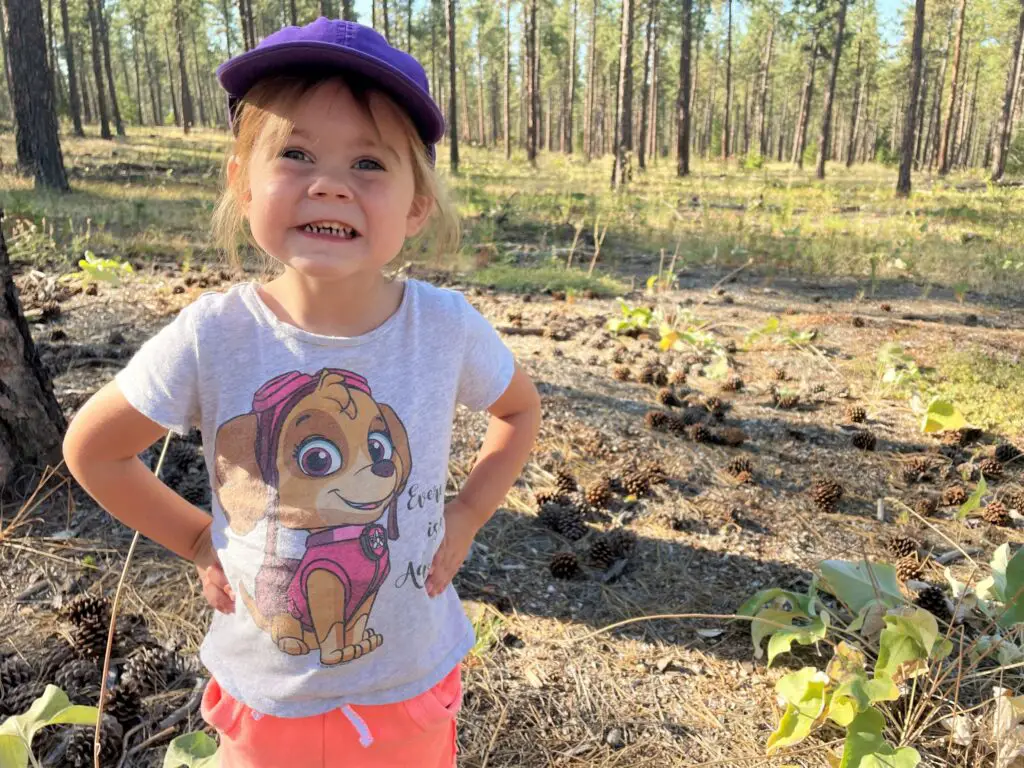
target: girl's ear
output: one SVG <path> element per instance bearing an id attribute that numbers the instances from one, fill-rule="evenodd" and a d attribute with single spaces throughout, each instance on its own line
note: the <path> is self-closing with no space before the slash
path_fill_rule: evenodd
<path id="1" fill-rule="evenodd" d="M 233 186 L 241 172 L 241 164 L 237 155 L 233 155 L 228 159 L 227 170 L 227 178 L 229 186 Z M 243 210 L 247 210 L 248 205 L 251 200 L 251 193 L 247 186 L 243 195 L 239 196 L 239 201 L 243 208 Z"/>
<path id="2" fill-rule="evenodd" d="M 411 237 L 417 234 L 422 229 L 433 210 L 434 206 L 433 199 L 425 195 L 415 195 L 408 214 L 407 219 L 406 237 Z"/>

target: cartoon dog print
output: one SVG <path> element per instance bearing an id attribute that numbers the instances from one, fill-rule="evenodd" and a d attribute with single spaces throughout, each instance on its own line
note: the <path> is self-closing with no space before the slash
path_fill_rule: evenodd
<path id="1" fill-rule="evenodd" d="M 318 648 L 321 664 L 332 665 L 353 661 L 381 646 L 384 638 L 367 625 L 375 598 L 390 569 L 388 541 L 398 539 L 397 503 L 410 475 L 412 462 L 406 429 L 392 407 L 375 401 L 366 379 L 350 371 L 325 367 L 314 375 L 290 371 L 267 382 L 254 395 L 252 411 L 231 419 L 220 426 L 216 433 L 214 490 L 232 530 L 243 536 L 265 515 L 268 524 L 262 564 L 257 572 L 253 595 L 242 585 L 239 592 L 252 619 L 284 653 L 300 656 Z M 309 530 L 302 559 L 284 558 L 277 555 L 277 533 L 281 528 Z M 385 526 L 377 522 L 387 513 Z"/>

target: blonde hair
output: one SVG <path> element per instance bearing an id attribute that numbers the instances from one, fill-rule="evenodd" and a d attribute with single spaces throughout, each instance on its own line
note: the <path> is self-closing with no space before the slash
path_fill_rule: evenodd
<path id="1" fill-rule="evenodd" d="M 432 206 L 428 221 L 416 236 L 407 239 L 399 255 L 431 250 L 440 254 L 454 253 L 459 247 L 460 227 L 455 207 L 427 154 L 426 148 L 408 113 L 399 107 L 389 95 L 361 76 L 331 74 L 279 75 L 264 79 L 251 88 L 236 108 L 234 118 L 235 138 L 225 166 L 225 186 L 214 211 L 212 224 L 215 241 L 221 246 L 233 268 L 241 269 L 240 243 L 245 242 L 262 257 L 264 276 L 277 270 L 278 261 L 263 251 L 253 238 L 242 203 L 249 185 L 249 164 L 257 152 L 277 153 L 282 149 L 293 129 L 292 121 L 278 114 L 281 106 L 290 107 L 316 87 L 331 80 L 346 86 L 378 132 L 382 114 L 380 108 L 389 109 L 398 121 L 409 145 L 414 182 L 414 194 L 426 197 Z M 228 178 L 227 165 L 233 156 L 237 163 L 237 172 L 233 179 Z"/>

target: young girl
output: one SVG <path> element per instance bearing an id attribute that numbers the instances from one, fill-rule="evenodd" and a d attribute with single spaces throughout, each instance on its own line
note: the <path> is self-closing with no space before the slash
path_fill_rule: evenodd
<path id="1" fill-rule="evenodd" d="M 224 294 L 206 292 L 141 348 L 127 366 L 79 411 L 64 441 L 65 462 L 80 484 L 115 517 L 196 564 L 207 599 L 216 610 L 200 653 L 212 676 L 203 700 L 203 716 L 219 731 L 224 768 L 449 767 L 455 762 L 455 718 L 461 702 L 460 663 L 475 637 L 451 583 L 473 540 L 522 469 L 536 435 L 540 412 L 537 392 L 490 325 L 460 294 L 413 280 L 390 282 L 380 272 L 433 219 L 441 244 L 456 240 L 455 218 L 440 192 L 432 160 L 445 126 L 420 63 L 359 24 L 322 18 L 305 27 L 283 29 L 217 70 L 228 96 L 235 141 L 215 225 L 232 252 L 241 232 L 282 269 L 271 282 L 238 284 Z M 213 493 L 212 518 L 157 480 L 136 456 L 168 430 L 183 432 L 200 426 Z M 453 415 L 457 402 L 492 415 L 477 462 L 455 500 L 444 503 Z"/>

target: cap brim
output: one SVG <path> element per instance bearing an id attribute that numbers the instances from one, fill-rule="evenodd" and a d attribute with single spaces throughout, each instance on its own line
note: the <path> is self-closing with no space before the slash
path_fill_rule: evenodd
<path id="1" fill-rule="evenodd" d="M 394 96 L 398 104 L 408 112 L 425 143 L 429 145 L 437 142 L 444 136 L 445 122 L 438 105 L 413 81 L 376 57 L 329 43 L 307 42 L 294 42 L 257 48 L 235 57 L 221 65 L 216 72 L 219 81 L 228 94 L 230 112 L 233 116 L 235 103 L 243 97 L 253 85 L 265 77 L 286 69 L 298 70 L 317 67 L 358 73 L 371 79 L 381 88 Z"/>

